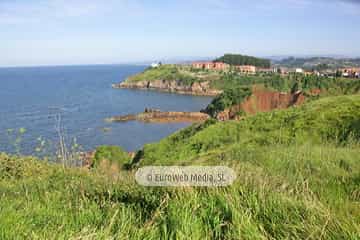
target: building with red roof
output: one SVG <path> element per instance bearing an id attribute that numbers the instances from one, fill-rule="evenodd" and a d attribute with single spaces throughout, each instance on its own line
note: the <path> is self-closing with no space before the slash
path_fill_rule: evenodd
<path id="1" fill-rule="evenodd" d="M 202 69 L 213 70 L 222 71 L 226 70 L 230 68 L 230 65 L 222 62 L 193 62 L 192 65 L 192 67 L 198 69 Z"/>

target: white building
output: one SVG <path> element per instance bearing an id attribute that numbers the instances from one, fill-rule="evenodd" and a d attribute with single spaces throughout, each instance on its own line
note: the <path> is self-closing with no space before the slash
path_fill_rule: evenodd
<path id="1" fill-rule="evenodd" d="M 342 75 L 344 77 L 349 77 L 349 73 L 347 72 L 343 72 Z"/>
<path id="2" fill-rule="evenodd" d="M 160 66 L 160 64 L 158 63 L 152 63 L 151 66 L 152 68 L 156 68 Z"/>
<path id="3" fill-rule="evenodd" d="M 304 73 L 304 70 L 301 68 L 296 68 L 295 71 L 297 73 Z"/>

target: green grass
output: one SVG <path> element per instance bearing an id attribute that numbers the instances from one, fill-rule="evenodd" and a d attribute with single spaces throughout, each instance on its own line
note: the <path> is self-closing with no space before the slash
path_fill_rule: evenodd
<path id="1" fill-rule="evenodd" d="M 144 71 L 141 73 L 132 76 L 126 79 L 127 82 L 148 81 L 160 80 L 171 81 L 178 81 L 184 84 L 185 85 L 190 85 L 194 82 L 198 81 L 200 79 L 198 79 L 188 71 L 182 70 L 176 66 L 174 65 L 162 65 L 156 68 L 149 68 Z"/>
<path id="2" fill-rule="evenodd" d="M 359 139 L 360 135 L 360 95 L 354 95 L 352 96 L 345 96 L 325 98 L 315 101 L 310 102 L 300 107 L 295 107 L 285 110 L 280 110 L 267 113 L 260 113 L 253 117 L 249 117 L 242 121 L 217 122 L 211 121 L 204 124 L 196 124 L 186 129 L 180 131 L 162 140 L 158 143 L 145 145 L 141 159 L 141 164 L 172 164 L 179 161 L 188 161 L 190 162 L 203 154 L 207 154 L 212 151 L 219 151 L 233 144 L 239 144 L 242 146 L 266 146 L 276 144 L 282 144 L 286 146 L 305 143 L 320 144 L 324 142 L 333 142 L 337 144 L 344 144 L 348 142 L 352 139 Z"/>
<path id="3" fill-rule="evenodd" d="M 359 208 L 359 166 L 357 158 L 359 150 L 352 148 L 330 148 L 305 146 L 301 148 L 291 148 L 284 151 L 284 147 L 249 149 L 240 152 L 238 148 L 238 157 L 234 158 L 233 152 L 223 156 L 238 173 L 238 179 L 232 187 L 213 189 L 172 189 L 142 188 L 127 180 L 112 181 L 90 172 L 49 167 L 47 174 L 23 178 L 2 180 L 0 209 L 2 213 L 0 217 L 0 239 L 26 239 L 30 238 L 51 239 L 65 239 L 81 237 L 88 239 L 124 238 L 139 239 L 264 239 L 272 238 L 277 239 L 293 238 L 300 239 L 356 239 L 360 235 Z M 233 163 L 238 160 L 241 164 Z"/>
<path id="4" fill-rule="evenodd" d="M 212 120 L 186 128 L 164 139 L 158 143 L 146 145 L 138 155 L 136 165 L 224 165 L 232 167 L 237 172 L 237 178 L 232 186 L 219 188 L 155 188 L 137 186 L 133 179 L 133 171 L 120 171 L 117 177 L 100 174 L 97 170 L 70 169 L 42 162 L 38 159 L 0 154 L 0 239 L 280 239 L 360 239 L 360 233 L 360 96 L 354 95 L 319 99 L 298 108 L 259 114 L 240 122 L 218 122 Z"/>
<path id="5" fill-rule="evenodd" d="M 108 161 L 110 165 L 112 164 L 116 164 L 121 168 L 125 164 L 129 162 L 130 158 L 129 154 L 120 147 L 118 146 L 101 146 L 97 147 L 94 155 L 93 164 L 92 162 L 93 167 L 98 167 L 101 163 L 101 161 Z"/>
<path id="6" fill-rule="evenodd" d="M 149 68 L 138 74 L 131 76 L 125 80 L 126 82 L 149 81 L 161 80 L 168 81 L 176 81 L 181 84 L 190 86 L 193 82 L 209 81 L 212 89 L 224 90 L 242 87 L 250 87 L 254 85 L 260 85 L 266 88 L 278 91 L 289 92 L 294 89 L 298 90 L 302 90 L 306 93 L 313 89 L 321 89 L 321 96 L 329 96 L 360 93 L 360 83 L 359 79 L 333 78 L 313 76 L 306 76 L 302 74 L 296 74 L 294 73 L 283 76 L 271 73 L 265 74 L 246 75 L 235 72 L 229 72 L 213 71 L 194 69 L 186 66 L 172 65 L 167 64 L 156 68 Z"/>
<path id="7" fill-rule="evenodd" d="M 267 74 L 243 75 L 232 72 L 222 74 L 220 78 L 211 82 L 211 87 L 217 89 L 230 89 L 239 86 L 245 87 L 243 86 L 261 85 L 268 89 L 270 89 L 278 91 L 289 92 L 296 86 L 296 90 L 302 90 L 306 93 L 313 89 L 321 89 L 321 96 L 329 96 L 349 94 L 355 94 L 360 92 L 360 79 L 333 78 L 313 76 L 307 76 L 300 74 L 289 74 L 285 76 L 282 76 L 278 74 Z"/>

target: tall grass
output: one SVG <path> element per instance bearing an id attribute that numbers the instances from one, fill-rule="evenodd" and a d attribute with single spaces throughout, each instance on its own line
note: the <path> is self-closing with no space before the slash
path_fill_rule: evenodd
<path id="1" fill-rule="evenodd" d="M 125 176 L 120 180 L 115 180 L 82 169 L 64 170 L 61 166 L 47 165 L 39 162 L 35 159 L 15 159 L 1 154 L 1 170 L 0 193 L 2 197 L 0 223 L 0 239 L 27 239 L 31 238 L 48 239 L 197 239 L 344 239 L 356 239 L 360 237 L 359 180 L 359 148 L 326 146 L 320 147 L 305 145 L 286 149 L 281 146 L 276 147 L 252 148 L 241 150 L 235 146 L 221 158 L 215 154 L 205 158 L 232 166 L 238 174 L 235 184 L 230 187 L 218 188 L 146 188 L 138 186 L 133 182 L 132 173 L 122 172 Z M 14 170 L 14 161 L 18 164 Z"/>
<path id="2" fill-rule="evenodd" d="M 48 164 L 31 157 L 10 156 L 0 153 L 0 239 L 360 239 L 360 167 L 359 122 L 360 96 L 346 97 L 328 98 L 309 103 L 303 107 L 257 115 L 244 121 L 219 123 L 214 120 L 187 128 L 157 143 L 145 146 L 132 166 L 143 165 L 228 165 L 237 172 L 237 178 L 232 186 L 217 188 L 163 188 L 138 186 L 133 180 L 134 170 L 120 171 L 118 179 L 102 174 L 96 169 L 64 168 L 60 165 Z"/>

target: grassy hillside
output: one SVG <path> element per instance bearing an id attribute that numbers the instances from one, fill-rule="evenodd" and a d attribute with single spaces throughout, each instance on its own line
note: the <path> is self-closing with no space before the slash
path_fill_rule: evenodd
<path id="1" fill-rule="evenodd" d="M 260 113 L 253 117 L 240 121 L 221 122 L 209 121 L 204 124 L 194 125 L 168 137 L 162 140 L 158 143 L 145 145 L 141 158 L 141 164 L 172 164 L 175 162 L 182 161 L 190 163 L 210 154 L 226 153 L 228 148 L 233 146 L 234 144 L 240 147 L 256 147 L 282 144 L 285 147 L 290 145 L 315 144 L 331 143 L 336 144 L 345 144 L 353 139 L 358 140 L 360 136 L 360 95 L 353 95 L 351 96 L 346 96 L 323 98 L 319 100 L 310 102 L 300 107 L 292 108 L 285 110 L 280 110 L 267 113 Z"/>
<path id="2" fill-rule="evenodd" d="M 230 72 L 228 73 L 223 73 L 219 79 L 211 82 L 211 87 L 217 89 L 230 89 L 239 86 L 243 86 L 262 85 L 267 88 L 279 91 L 288 92 L 295 88 L 305 91 L 308 91 L 312 89 L 319 89 L 322 91 L 322 95 L 327 95 L 331 96 L 335 95 L 352 94 L 360 92 L 360 79 L 332 78 L 313 76 L 307 76 L 300 74 L 291 74 L 284 76 L 276 74 L 262 74 L 245 76 L 234 72 Z"/>
<path id="3" fill-rule="evenodd" d="M 163 80 L 172 81 L 177 80 L 187 85 L 191 85 L 191 83 L 192 83 L 199 80 L 196 76 L 189 71 L 180 68 L 175 65 L 162 65 L 156 68 L 149 68 L 138 74 L 131 76 L 125 80 L 128 82 L 146 81 Z"/>
<path id="4" fill-rule="evenodd" d="M 360 239 L 360 96 L 354 95 L 323 99 L 311 102 L 302 107 L 256 115 L 240 122 L 217 122 L 213 120 L 184 129 L 154 144 L 147 145 L 139 152 L 133 165 L 208 165 L 217 164 L 231 166 L 238 174 L 237 180 L 231 187 L 215 188 L 147 188 L 136 185 L 132 179 L 133 171 L 121 171 L 117 178 L 100 175 L 96 170 L 66 169 L 56 165 L 47 164 L 32 158 L 0 155 L 0 239 L 159 239 Z"/>
<path id="5" fill-rule="evenodd" d="M 176 81 L 188 86 L 195 82 L 209 81 L 211 89 L 225 90 L 240 87 L 250 87 L 253 85 L 261 85 L 267 88 L 287 92 L 296 89 L 307 91 L 314 89 L 319 89 L 322 91 L 322 95 L 331 95 L 354 94 L 360 91 L 360 79 L 331 78 L 314 76 L 307 76 L 300 74 L 291 74 L 284 76 L 272 73 L 268 74 L 245 75 L 237 72 L 222 72 L 193 69 L 190 67 L 175 65 L 163 65 L 157 68 L 149 68 L 138 74 L 131 76 L 125 80 L 129 83 L 141 81 L 153 81 L 157 80 Z"/>

